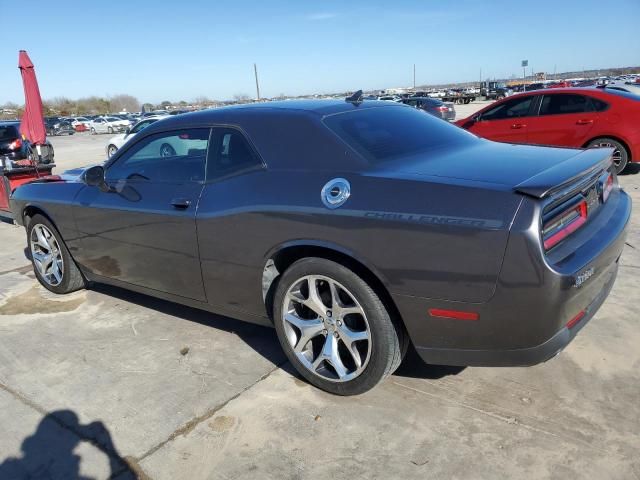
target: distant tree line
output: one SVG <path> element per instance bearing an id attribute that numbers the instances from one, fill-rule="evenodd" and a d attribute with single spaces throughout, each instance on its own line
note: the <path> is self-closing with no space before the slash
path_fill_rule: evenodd
<path id="1" fill-rule="evenodd" d="M 137 98 L 131 95 L 125 94 L 120 94 L 106 98 L 95 96 L 86 97 L 74 100 L 66 97 L 56 97 L 52 99 L 43 100 L 44 116 L 60 116 L 115 113 L 120 111 L 135 112 L 140 111 L 141 104 Z M 0 107 L 0 111 L 4 117 L 19 118 L 22 114 L 24 106 L 9 102 Z"/>

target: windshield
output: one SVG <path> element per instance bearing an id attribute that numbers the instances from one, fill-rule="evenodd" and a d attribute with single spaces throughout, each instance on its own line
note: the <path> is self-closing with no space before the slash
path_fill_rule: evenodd
<path id="1" fill-rule="evenodd" d="M 434 148 L 475 141 L 475 136 L 444 121 L 417 109 L 406 107 L 375 107 L 327 116 L 324 120 L 325 125 L 346 143 L 359 153 L 372 165 L 382 162 L 423 153 Z"/>
<path id="2" fill-rule="evenodd" d="M 17 128 L 15 126 L 11 125 L 0 125 L 0 140 L 11 140 L 15 139 L 19 137 Z"/>

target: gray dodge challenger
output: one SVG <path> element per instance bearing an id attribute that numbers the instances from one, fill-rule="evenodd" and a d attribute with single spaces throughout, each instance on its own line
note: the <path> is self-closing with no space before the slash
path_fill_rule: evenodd
<path id="1" fill-rule="evenodd" d="M 630 198 L 618 185 L 609 149 L 584 150 L 501 144 L 485 140 L 413 108 L 390 102 L 349 100 L 286 101 L 209 110 L 167 118 L 149 126 L 102 165 L 50 177 L 19 187 L 11 198 L 15 221 L 26 227 L 28 247 L 38 281 L 52 292 L 64 294 L 98 281 L 246 321 L 275 327 L 282 348 L 299 373 L 315 386 L 335 394 L 348 395 L 366 392 L 399 367 L 410 341 L 424 361 L 433 364 L 491 366 L 531 365 L 548 360 L 562 350 L 598 310 L 614 284 L 631 208 Z"/>

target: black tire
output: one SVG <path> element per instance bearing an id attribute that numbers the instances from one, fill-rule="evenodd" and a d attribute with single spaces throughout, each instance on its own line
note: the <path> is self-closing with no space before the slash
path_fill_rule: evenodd
<path id="1" fill-rule="evenodd" d="M 96 135 L 97 134 L 96 130 L 92 127 L 90 130 L 90 134 L 92 135 Z"/>
<path id="2" fill-rule="evenodd" d="M 374 290 L 359 276 L 341 264 L 321 258 L 310 257 L 299 260 L 292 264 L 281 276 L 275 293 L 273 307 L 273 317 L 279 341 L 289 360 L 300 374 L 313 385 L 328 392 L 339 395 L 355 395 L 363 393 L 371 389 L 397 369 L 401 363 L 408 346 L 408 337 L 404 328 L 390 313 Z M 318 275 L 332 279 L 347 288 L 365 312 L 370 332 L 370 342 L 368 362 L 360 374 L 351 380 L 339 382 L 323 378 L 309 369 L 298 359 L 287 337 L 283 315 L 285 297 L 290 288 L 302 278 L 309 275 Z"/>
<path id="3" fill-rule="evenodd" d="M 629 153 L 626 147 L 618 141 L 614 139 L 606 137 L 601 137 L 593 140 L 588 143 L 587 148 L 611 147 L 614 148 L 614 165 L 616 169 L 616 173 L 619 174 L 628 166 L 629 158 Z"/>
<path id="4" fill-rule="evenodd" d="M 60 234 L 53 224 L 43 215 L 37 214 L 32 217 L 27 226 L 27 245 L 36 277 L 43 287 L 52 292 L 59 294 L 66 294 L 84 288 L 86 284 L 85 279 L 72 258 Z M 46 227 L 54 237 L 59 247 L 59 251 L 63 259 L 62 278 L 59 284 L 55 285 L 50 284 L 42 275 L 37 267 L 35 262 L 31 239 L 32 233 L 35 227 L 40 225 Z"/>
<path id="5" fill-rule="evenodd" d="M 108 132 L 109 134 L 113 134 L 114 133 L 114 129 L 112 127 L 108 127 Z"/>

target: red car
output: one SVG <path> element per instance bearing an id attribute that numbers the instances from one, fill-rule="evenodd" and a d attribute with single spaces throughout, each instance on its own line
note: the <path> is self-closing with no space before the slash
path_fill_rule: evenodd
<path id="1" fill-rule="evenodd" d="M 496 102 L 470 116 L 455 123 L 481 137 L 500 142 L 588 148 L 589 147 L 614 147 L 614 163 L 618 172 L 622 171 L 630 161 L 636 162 L 640 161 L 640 97 L 629 92 L 591 88 L 561 88 L 563 89 L 541 90 L 514 95 Z"/>

